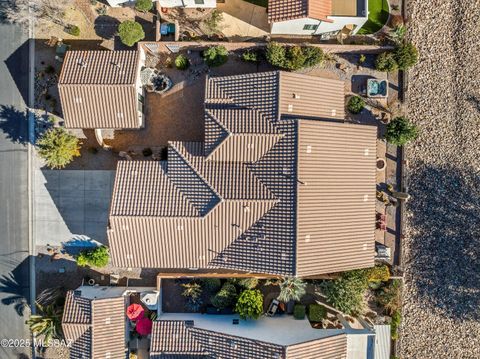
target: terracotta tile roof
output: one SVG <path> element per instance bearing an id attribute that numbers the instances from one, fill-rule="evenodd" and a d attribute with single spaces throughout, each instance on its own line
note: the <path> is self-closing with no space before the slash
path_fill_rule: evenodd
<path id="1" fill-rule="evenodd" d="M 284 275 L 319 274 L 373 265 L 374 224 L 375 158 L 376 137 L 374 128 L 331 122 L 344 117 L 344 82 L 276 72 L 208 78 L 206 96 L 206 143 L 171 142 L 169 149 L 167 170 L 156 162 L 143 162 L 142 175 L 137 178 L 128 173 L 135 164 L 120 164 L 118 168 L 108 234 L 114 265 L 126 267 L 187 268 L 217 268 Z M 266 144 L 252 156 L 244 155 L 254 140 L 262 139 Z M 355 212 L 359 212 L 353 221 L 338 220 Z M 220 141 L 217 136 L 218 128 L 229 135 Z M 316 150 L 305 157 L 305 145 Z M 338 152 L 338 166 L 330 164 Z M 314 261 L 308 251 L 315 252 Z M 241 108 L 242 116 L 234 111 Z M 359 236 L 352 236 L 360 228 Z M 328 206 L 336 211 L 325 211 Z M 331 185 L 337 181 L 342 186 Z M 336 203 L 332 198 L 342 198 Z M 249 121 L 261 121 L 251 125 Z"/>
<path id="2" fill-rule="evenodd" d="M 332 4 L 331 0 L 268 0 L 268 19 L 269 23 L 285 21 L 302 18 L 311 18 L 319 20 L 331 22 L 327 17 L 332 14 Z"/>
<path id="3" fill-rule="evenodd" d="M 136 81 L 139 70 L 139 51 L 98 51 L 67 51 L 59 78 L 58 87 L 64 120 L 66 128 L 136 128 L 140 127 L 137 106 L 137 98 Z"/>
<path id="4" fill-rule="evenodd" d="M 345 359 L 347 352 L 347 338 L 345 334 L 341 334 L 333 336 L 296 344 L 285 346 L 209 330 L 198 328 L 183 321 L 159 320 L 153 323 L 150 359 L 183 358 L 205 358 L 254 359 L 258 358 L 267 359 L 308 359 L 312 358 L 331 359 Z"/>
<path id="5" fill-rule="evenodd" d="M 62 326 L 66 339 L 74 341 L 70 350 L 70 358 L 75 359 L 83 359 L 87 358 L 102 359 L 125 359 L 125 306 L 123 297 L 95 299 L 89 299 L 82 297 L 74 291 L 70 291 L 67 293 L 62 322 Z"/>
<path id="6" fill-rule="evenodd" d="M 315 275 L 319 272 L 329 273 L 374 266 L 374 243 L 376 191 L 376 149 L 377 127 L 322 121 L 298 120 L 298 156 L 297 219 L 297 274 L 301 276 Z"/>

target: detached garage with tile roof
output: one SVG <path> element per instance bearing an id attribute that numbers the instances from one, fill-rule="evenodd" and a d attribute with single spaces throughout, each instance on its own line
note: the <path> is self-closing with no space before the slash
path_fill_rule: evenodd
<path id="1" fill-rule="evenodd" d="M 58 86 L 62 110 L 66 128 L 93 129 L 126 129 L 140 128 L 143 124 L 143 115 L 139 101 L 139 95 L 143 95 L 139 77 L 141 63 L 139 51 L 116 51 L 98 50 L 96 51 L 67 51 L 59 78 Z"/>

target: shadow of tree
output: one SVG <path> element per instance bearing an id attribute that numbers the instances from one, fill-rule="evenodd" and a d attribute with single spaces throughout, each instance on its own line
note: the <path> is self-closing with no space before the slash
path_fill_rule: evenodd
<path id="1" fill-rule="evenodd" d="M 29 273 L 29 257 L 27 257 L 16 266 L 11 272 L 3 274 L 0 278 L 0 293 L 4 294 L 0 302 L 5 306 L 13 305 L 16 312 L 19 316 L 23 316 L 28 306 L 30 305 L 28 297 L 29 289 L 28 283 Z"/>
<path id="2" fill-rule="evenodd" d="M 419 297 L 419 301 L 434 306 L 450 318 L 462 320 L 480 320 L 480 272 L 477 267 L 480 256 L 480 189 L 478 185 L 480 178 L 477 172 L 469 168 L 462 169 L 453 167 L 445 168 L 426 166 L 423 170 L 414 172 L 411 177 L 412 186 L 410 190 L 412 197 L 409 207 L 413 216 L 411 224 L 415 232 L 412 238 L 410 267 L 409 272 L 414 273 L 413 287 Z"/>
<path id="3" fill-rule="evenodd" d="M 0 108 L 0 130 L 5 134 L 7 139 L 11 140 L 12 142 L 19 143 L 25 145 L 29 141 L 28 134 L 28 110 L 21 111 L 13 106 L 1 105 Z"/>
<path id="4" fill-rule="evenodd" d="M 118 26 L 121 22 L 117 19 L 107 15 L 103 15 L 96 18 L 94 23 L 94 27 L 96 35 L 104 39 L 110 39 L 114 38 L 114 37 L 117 32 Z"/>

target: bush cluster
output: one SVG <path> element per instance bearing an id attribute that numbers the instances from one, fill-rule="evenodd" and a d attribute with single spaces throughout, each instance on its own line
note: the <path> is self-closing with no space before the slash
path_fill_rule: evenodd
<path id="1" fill-rule="evenodd" d="M 393 52 L 385 52 L 378 55 L 376 59 L 375 66 L 377 70 L 385 72 L 390 72 L 394 71 L 398 69 L 402 70 L 406 70 L 416 64 L 418 60 L 418 52 L 415 46 L 411 43 L 399 43 Z"/>
<path id="2" fill-rule="evenodd" d="M 377 300 L 378 304 L 382 306 L 385 310 L 387 314 L 391 315 L 400 309 L 401 305 L 401 290 L 402 284 L 400 280 L 393 280 L 381 289 L 377 295 Z"/>
<path id="3" fill-rule="evenodd" d="M 279 44 L 275 42 L 270 42 L 266 48 L 265 55 L 268 62 L 272 65 L 283 69 L 292 70 L 292 71 L 314 66 L 321 63 L 324 57 L 323 51 L 319 48 L 310 46 L 287 46 Z"/>
<path id="4" fill-rule="evenodd" d="M 194 312 L 199 310 L 202 303 L 201 295 L 202 293 L 202 289 L 201 284 L 195 281 L 192 281 L 188 283 L 181 284 L 184 289 L 182 294 L 187 300 L 186 304 L 187 308 Z"/>
<path id="5" fill-rule="evenodd" d="M 228 51 L 225 47 L 221 45 L 216 45 L 218 46 L 214 46 L 210 47 L 203 52 L 203 56 L 205 61 L 208 66 L 212 67 L 216 67 L 222 65 L 228 61 L 228 55 L 229 55 Z"/>
<path id="6" fill-rule="evenodd" d="M 88 266 L 99 267 L 104 267 L 108 264 L 109 260 L 109 252 L 107 247 L 103 246 L 100 246 L 93 249 L 81 251 L 77 258 L 77 264 L 80 266 Z"/>
<path id="7" fill-rule="evenodd" d="M 402 319 L 402 315 L 399 309 L 397 311 L 393 313 L 390 325 L 391 325 L 391 337 L 393 340 L 397 340 L 398 338 L 398 330 L 400 326 Z"/>
<path id="8" fill-rule="evenodd" d="M 202 283 L 205 290 L 211 293 L 215 292 L 221 288 L 222 284 L 221 285 L 221 280 L 218 278 L 213 277 L 211 278 L 206 278 L 202 279 Z"/>
<path id="9" fill-rule="evenodd" d="M 357 114 L 361 112 L 364 108 L 365 106 L 365 102 L 361 97 L 357 96 L 351 96 L 349 100 L 347 106 L 348 110 L 353 114 Z"/>

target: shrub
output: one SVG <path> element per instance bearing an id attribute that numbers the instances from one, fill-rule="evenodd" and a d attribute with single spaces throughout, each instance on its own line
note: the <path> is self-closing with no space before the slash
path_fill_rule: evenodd
<path id="1" fill-rule="evenodd" d="M 229 53 L 225 47 L 221 45 L 216 45 L 218 46 L 209 47 L 208 49 L 204 51 L 203 55 L 204 59 L 208 66 L 212 67 L 216 67 L 222 65 L 227 62 Z"/>
<path id="2" fill-rule="evenodd" d="M 136 0 L 135 5 L 135 9 L 142 12 L 147 12 L 151 10 L 153 6 L 153 1 L 151 0 Z"/>
<path id="3" fill-rule="evenodd" d="M 63 308 L 53 304 L 46 305 L 44 306 L 36 302 L 37 314 L 30 315 L 29 319 L 25 322 L 29 327 L 31 331 L 34 336 L 44 336 L 44 341 L 49 341 L 53 339 L 62 339 L 62 322 Z"/>
<path id="4" fill-rule="evenodd" d="M 347 106 L 348 110 L 353 114 L 357 114 L 361 112 L 364 108 L 365 106 L 365 102 L 361 97 L 357 96 L 351 96 L 349 100 Z"/>
<path id="5" fill-rule="evenodd" d="M 202 281 L 203 286 L 205 290 L 211 293 L 214 292 L 218 291 L 222 285 L 221 282 L 222 281 L 218 278 L 204 278 Z"/>
<path id="6" fill-rule="evenodd" d="M 252 318 L 253 319 L 258 319 L 263 312 L 263 296 L 259 289 L 253 290 L 244 290 L 240 295 L 237 301 L 235 308 L 235 312 L 237 312 L 242 319 Z"/>
<path id="7" fill-rule="evenodd" d="M 338 279 L 321 282 L 321 287 L 322 291 L 326 298 L 328 303 L 344 313 L 350 315 L 360 314 L 363 310 L 364 302 L 364 294 L 368 286 L 368 273 L 364 270 L 353 270 L 355 271 L 344 272 Z"/>
<path id="8" fill-rule="evenodd" d="M 389 269 L 387 265 L 378 265 L 368 270 L 368 281 L 371 282 L 387 282 L 390 278 L 390 273 Z"/>
<path id="9" fill-rule="evenodd" d="M 387 142 L 400 146 L 401 146 L 417 138 L 418 134 L 418 128 L 413 124 L 409 122 L 409 120 L 404 117 L 397 117 L 388 123 L 385 139 L 386 137 Z"/>
<path id="10" fill-rule="evenodd" d="M 188 58 L 185 55 L 181 54 L 177 56 L 175 60 L 175 65 L 177 69 L 182 70 L 186 70 L 190 65 Z"/>
<path id="11" fill-rule="evenodd" d="M 53 74 L 55 73 L 55 69 L 52 65 L 48 65 L 45 69 L 45 73 L 48 74 Z"/>
<path id="12" fill-rule="evenodd" d="M 311 67 L 319 64 L 323 62 L 324 58 L 324 54 L 321 48 L 317 47 L 309 46 L 302 48 L 302 51 L 305 57 L 305 61 L 304 62 L 303 67 Z"/>
<path id="13" fill-rule="evenodd" d="M 286 48 L 284 67 L 283 65 L 283 67 L 289 70 L 298 70 L 304 67 L 306 57 L 303 52 L 301 47 L 297 46 L 290 46 Z"/>
<path id="14" fill-rule="evenodd" d="M 248 50 L 242 53 L 242 60 L 246 62 L 257 62 L 259 61 L 257 52 L 256 51 Z"/>
<path id="15" fill-rule="evenodd" d="M 283 68 L 285 63 L 286 52 L 285 47 L 281 45 L 276 42 L 269 42 L 266 48 L 266 50 L 265 55 L 267 60 L 271 65 Z"/>
<path id="16" fill-rule="evenodd" d="M 404 20 L 402 15 L 391 15 L 391 26 L 394 28 L 398 26 L 404 26 Z"/>
<path id="17" fill-rule="evenodd" d="M 379 305 L 383 306 L 387 314 L 391 315 L 397 311 L 401 308 L 401 290 L 402 284 L 400 280 L 392 280 L 388 285 L 381 289 L 377 296 L 377 301 Z"/>
<path id="18" fill-rule="evenodd" d="M 77 258 L 77 264 L 80 266 L 87 266 L 100 267 L 98 268 L 104 267 L 108 264 L 109 260 L 109 252 L 107 247 L 103 246 L 100 246 L 93 249 L 81 251 Z"/>
<path id="19" fill-rule="evenodd" d="M 126 20 L 119 25 L 118 30 L 120 38 L 122 43 L 128 46 L 132 46 L 139 41 L 145 38 L 145 34 L 143 29 L 141 25 L 137 22 L 130 20 Z"/>
<path id="20" fill-rule="evenodd" d="M 300 304 L 296 304 L 294 307 L 294 310 L 293 315 L 295 319 L 300 320 L 304 319 L 305 317 L 305 306 Z"/>
<path id="21" fill-rule="evenodd" d="M 366 56 L 364 54 L 360 54 L 358 62 L 359 64 L 360 65 L 364 63 L 365 63 L 366 59 Z"/>
<path id="22" fill-rule="evenodd" d="M 223 14 L 217 10 L 215 9 L 211 12 L 210 16 L 203 22 L 205 23 L 207 32 L 210 34 L 216 33 L 219 29 L 219 25 L 220 23 L 223 19 Z"/>
<path id="23" fill-rule="evenodd" d="M 390 325 L 391 325 L 391 336 L 392 340 L 397 340 L 398 338 L 398 330 L 400 326 L 402 320 L 402 316 L 400 311 L 398 309 L 397 311 L 393 313 Z"/>
<path id="24" fill-rule="evenodd" d="M 202 292 L 202 288 L 200 284 L 200 283 L 193 281 L 192 282 L 186 283 L 181 284 L 181 285 L 184 289 L 181 295 L 187 298 L 198 298 L 201 296 Z"/>
<path id="25" fill-rule="evenodd" d="M 243 288 L 246 289 L 253 289 L 257 286 L 259 282 L 258 278 L 256 278 L 250 277 L 252 278 L 243 278 L 238 281 L 238 285 Z"/>
<path id="26" fill-rule="evenodd" d="M 406 27 L 403 25 L 399 25 L 397 26 L 396 26 L 390 31 L 388 35 L 392 40 L 398 44 L 399 44 L 404 40 L 406 33 Z"/>
<path id="27" fill-rule="evenodd" d="M 80 36 L 80 28 L 78 26 L 74 25 L 70 25 L 67 29 L 67 32 L 73 36 Z"/>
<path id="28" fill-rule="evenodd" d="M 398 65 L 395 58 L 393 54 L 389 52 L 383 52 L 377 56 L 375 63 L 375 66 L 376 70 L 384 72 L 391 72 L 397 70 L 398 66 Z"/>
<path id="29" fill-rule="evenodd" d="M 201 298 L 202 290 L 200 283 L 193 281 L 192 282 L 181 284 L 184 289 L 182 293 L 182 296 L 186 297 L 187 301 L 186 306 L 188 310 L 194 311 L 198 311 L 203 303 Z"/>
<path id="30" fill-rule="evenodd" d="M 306 283 L 299 278 L 295 277 L 285 277 L 279 282 L 280 292 L 279 297 L 278 295 L 278 300 L 283 302 L 287 302 L 291 300 L 299 301 L 305 294 L 306 290 L 305 291 Z"/>
<path id="31" fill-rule="evenodd" d="M 318 304 L 310 304 L 308 307 L 308 317 L 310 321 L 315 322 L 320 322 L 324 319 L 326 318 L 327 312 L 325 307 Z"/>
<path id="32" fill-rule="evenodd" d="M 150 148 L 144 148 L 142 151 L 142 153 L 144 157 L 148 157 L 152 155 L 153 153 L 152 149 Z"/>
<path id="33" fill-rule="evenodd" d="M 38 154 L 45 160 L 47 165 L 51 168 L 63 168 L 72 161 L 74 157 L 80 156 L 80 147 L 78 138 L 68 133 L 62 128 L 54 128 L 47 131 L 41 136 L 37 142 L 39 149 Z"/>
<path id="34" fill-rule="evenodd" d="M 222 309 L 234 305 L 237 294 L 235 286 L 232 283 L 226 282 L 222 287 L 218 293 L 211 298 L 212 305 L 219 309 Z"/>
<path id="35" fill-rule="evenodd" d="M 399 69 L 405 70 L 413 66 L 417 63 L 418 59 L 418 52 L 415 46 L 411 43 L 407 43 L 398 45 L 394 53 L 394 56 Z"/>

